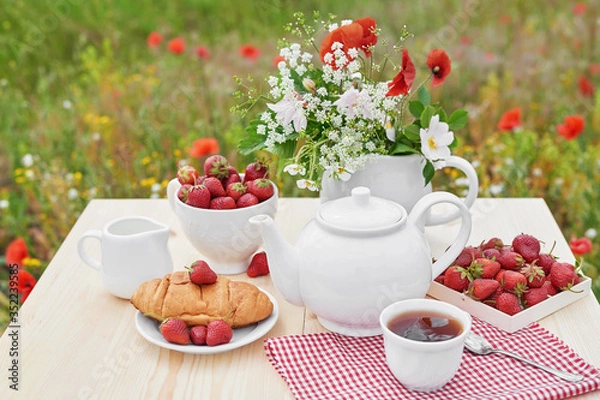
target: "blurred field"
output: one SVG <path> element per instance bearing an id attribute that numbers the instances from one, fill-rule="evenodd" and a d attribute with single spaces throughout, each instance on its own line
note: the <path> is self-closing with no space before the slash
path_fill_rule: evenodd
<path id="1" fill-rule="evenodd" d="M 83 208 L 93 197 L 164 197 L 164 187 L 181 159 L 198 166 L 202 160 L 189 158 L 191 142 L 202 137 L 217 137 L 223 154 L 239 167 L 255 157 L 238 157 L 235 146 L 244 135 L 244 121 L 229 112 L 235 101 L 233 76 L 253 75 L 258 86 L 274 69 L 272 61 L 277 54 L 277 42 L 296 11 L 334 13 L 342 20 L 373 16 L 387 38 L 396 38 L 404 23 L 415 36 L 406 43 L 422 79 L 427 52 L 434 47 L 444 48 L 452 60 L 452 72 L 444 85 L 431 92 L 448 109 L 467 108 L 470 112 L 469 125 L 457 134 L 459 145 L 455 152 L 474 162 L 482 185 L 480 196 L 545 198 L 568 239 L 588 235 L 593 243 L 592 253 L 586 255 L 584 272 L 596 279 L 600 263 L 600 237 L 594 234 L 600 227 L 600 90 L 580 91 L 580 78 L 585 77 L 594 87 L 600 87 L 600 2 L 596 1 L 424 1 L 414 2 L 335 0 L 237 2 L 229 0 L 143 1 L 91 0 L 27 1 L 4 0 L 0 5 L 0 252 L 16 237 L 24 237 L 32 256 L 27 268 L 38 278 Z M 555 129 L 566 115 L 582 115 L 586 128 L 576 140 L 566 141 Z M 520 106 L 523 113 L 523 128 L 517 132 L 500 132 L 496 125 L 504 111 Z M 438 173 L 434 185 L 461 193 L 460 178 Z M 187 43 L 182 55 L 167 52 L 166 41 L 181 36 Z M 257 47 L 261 53 L 255 62 L 241 56 L 238 49 L 246 43 Z M 145 41 L 152 30 L 161 33 L 165 40 L 158 48 L 150 49 Z M 290 182 L 279 180 L 285 196 L 308 195 L 297 191 Z M 6 294 L 7 268 L 0 266 L 0 290 Z M 194 53 L 198 45 L 206 46 L 211 56 L 205 60 Z M 600 297 L 600 280 L 595 279 L 594 290 Z"/>

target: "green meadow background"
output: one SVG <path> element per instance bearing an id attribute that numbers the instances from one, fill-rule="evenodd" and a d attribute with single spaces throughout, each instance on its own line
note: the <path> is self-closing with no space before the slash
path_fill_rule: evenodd
<path id="1" fill-rule="evenodd" d="M 467 128 L 455 133 L 460 143 L 455 152 L 474 163 L 481 183 L 480 197 L 545 197 L 566 238 L 588 236 L 593 242 L 593 251 L 585 256 L 584 273 L 594 278 L 594 291 L 600 296 L 599 266 L 600 224 L 600 91 L 582 93 L 578 83 L 584 77 L 600 88 L 600 2 L 547 1 L 437 0 L 405 1 L 272 0 L 262 1 L 202 0 L 154 1 L 84 0 L 33 1 L 3 0 L 0 7 L 0 255 L 14 238 L 24 237 L 32 257 L 26 268 L 38 278 L 84 207 L 94 197 L 164 197 L 164 188 L 182 159 L 198 167 L 203 160 L 188 157 L 192 141 L 206 136 L 218 139 L 222 153 L 239 168 L 263 153 L 242 157 L 235 152 L 247 122 L 231 112 L 237 87 L 232 78 L 253 75 L 256 86 L 264 86 L 264 77 L 274 73 L 273 58 L 278 54 L 277 39 L 288 35 L 283 29 L 295 12 L 335 14 L 341 19 L 375 18 L 384 38 L 397 39 L 404 24 L 415 36 L 405 43 L 417 67 L 417 82 L 426 76 L 425 57 L 433 47 L 443 48 L 452 60 L 452 72 L 444 84 L 431 92 L 448 109 L 467 108 L 470 116 Z M 555 129 L 566 115 L 582 115 L 586 126 L 580 137 L 568 142 Z M 516 107 L 522 108 L 523 126 L 516 132 L 501 132 L 496 126 L 503 112 Z M 459 193 L 465 189 L 459 176 L 438 172 L 433 185 Z M 178 56 L 167 51 L 166 41 L 179 36 L 185 40 L 186 52 Z M 277 180 L 284 196 L 307 196 L 284 177 Z M 257 47 L 261 53 L 255 62 L 240 56 L 239 48 L 246 43 Z M 0 303 L 6 304 L 7 267 L 0 265 Z M 145 40 L 151 31 L 158 31 L 165 40 L 156 48 L 149 48 Z M 208 60 L 197 56 L 194 49 L 201 44 L 211 52 Z M 8 318 L 0 312 L 0 327 Z"/>

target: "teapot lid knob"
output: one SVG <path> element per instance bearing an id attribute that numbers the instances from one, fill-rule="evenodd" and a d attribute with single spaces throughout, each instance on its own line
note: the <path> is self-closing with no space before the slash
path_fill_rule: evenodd
<path id="1" fill-rule="evenodd" d="M 353 200 L 357 206 L 368 206 L 371 196 L 371 192 L 369 188 L 360 186 L 352 189 L 351 194 Z"/>

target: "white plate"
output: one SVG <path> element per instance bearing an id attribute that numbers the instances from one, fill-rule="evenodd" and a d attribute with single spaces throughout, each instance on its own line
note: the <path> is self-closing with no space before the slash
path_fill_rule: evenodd
<path id="1" fill-rule="evenodd" d="M 254 325 L 242 328 L 234 329 L 232 340 L 226 344 L 215 346 L 209 346 L 205 345 L 201 346 L 191 344 L 185 345 L 174 344 L 166 341 L 163 337 L 159 330 L 159 322 L 144 315 L 138 311 L 135 319 L 138 332 L 147 340 L 152 343 L 164 348 L 190 354 L 215 354 L 229 351 L 244 346 L 257 340 L 270 331 L 277 321 L 279 313 L 278 305 L 274 297 L 263 289 L 259 289 L 268 296 L 273 305 L 273 310 L 270 316 Z"/>

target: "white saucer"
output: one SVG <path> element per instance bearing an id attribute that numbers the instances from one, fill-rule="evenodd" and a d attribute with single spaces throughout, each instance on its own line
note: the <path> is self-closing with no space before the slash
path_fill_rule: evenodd
<path id="1" fill-rule="evenodd" d="M 278 318 L 279 312 L 278 304 L 272 295 L 261 288 L 260 290 L 268 296 L 273 305 L 273 311 L 269 317 L 262 321 L 250 326 L 233 330 L 233 335 L 232 339 L 229 343 L 212 347 L 206 345 L 200 346 L 191 344 L 185 345 L 179 345 L 168 342 L 164 339 L 159 330 L 159 322 L 144 315 L 138 311 L 135 318 L 136 326 L 138 331 L 145 339 L 154 344 L 164 348 L 190 354 L 201 354 L 205 355 L 226 352 L 244 346 L 257 340 L 270 331 L 275 324 Z"/>

